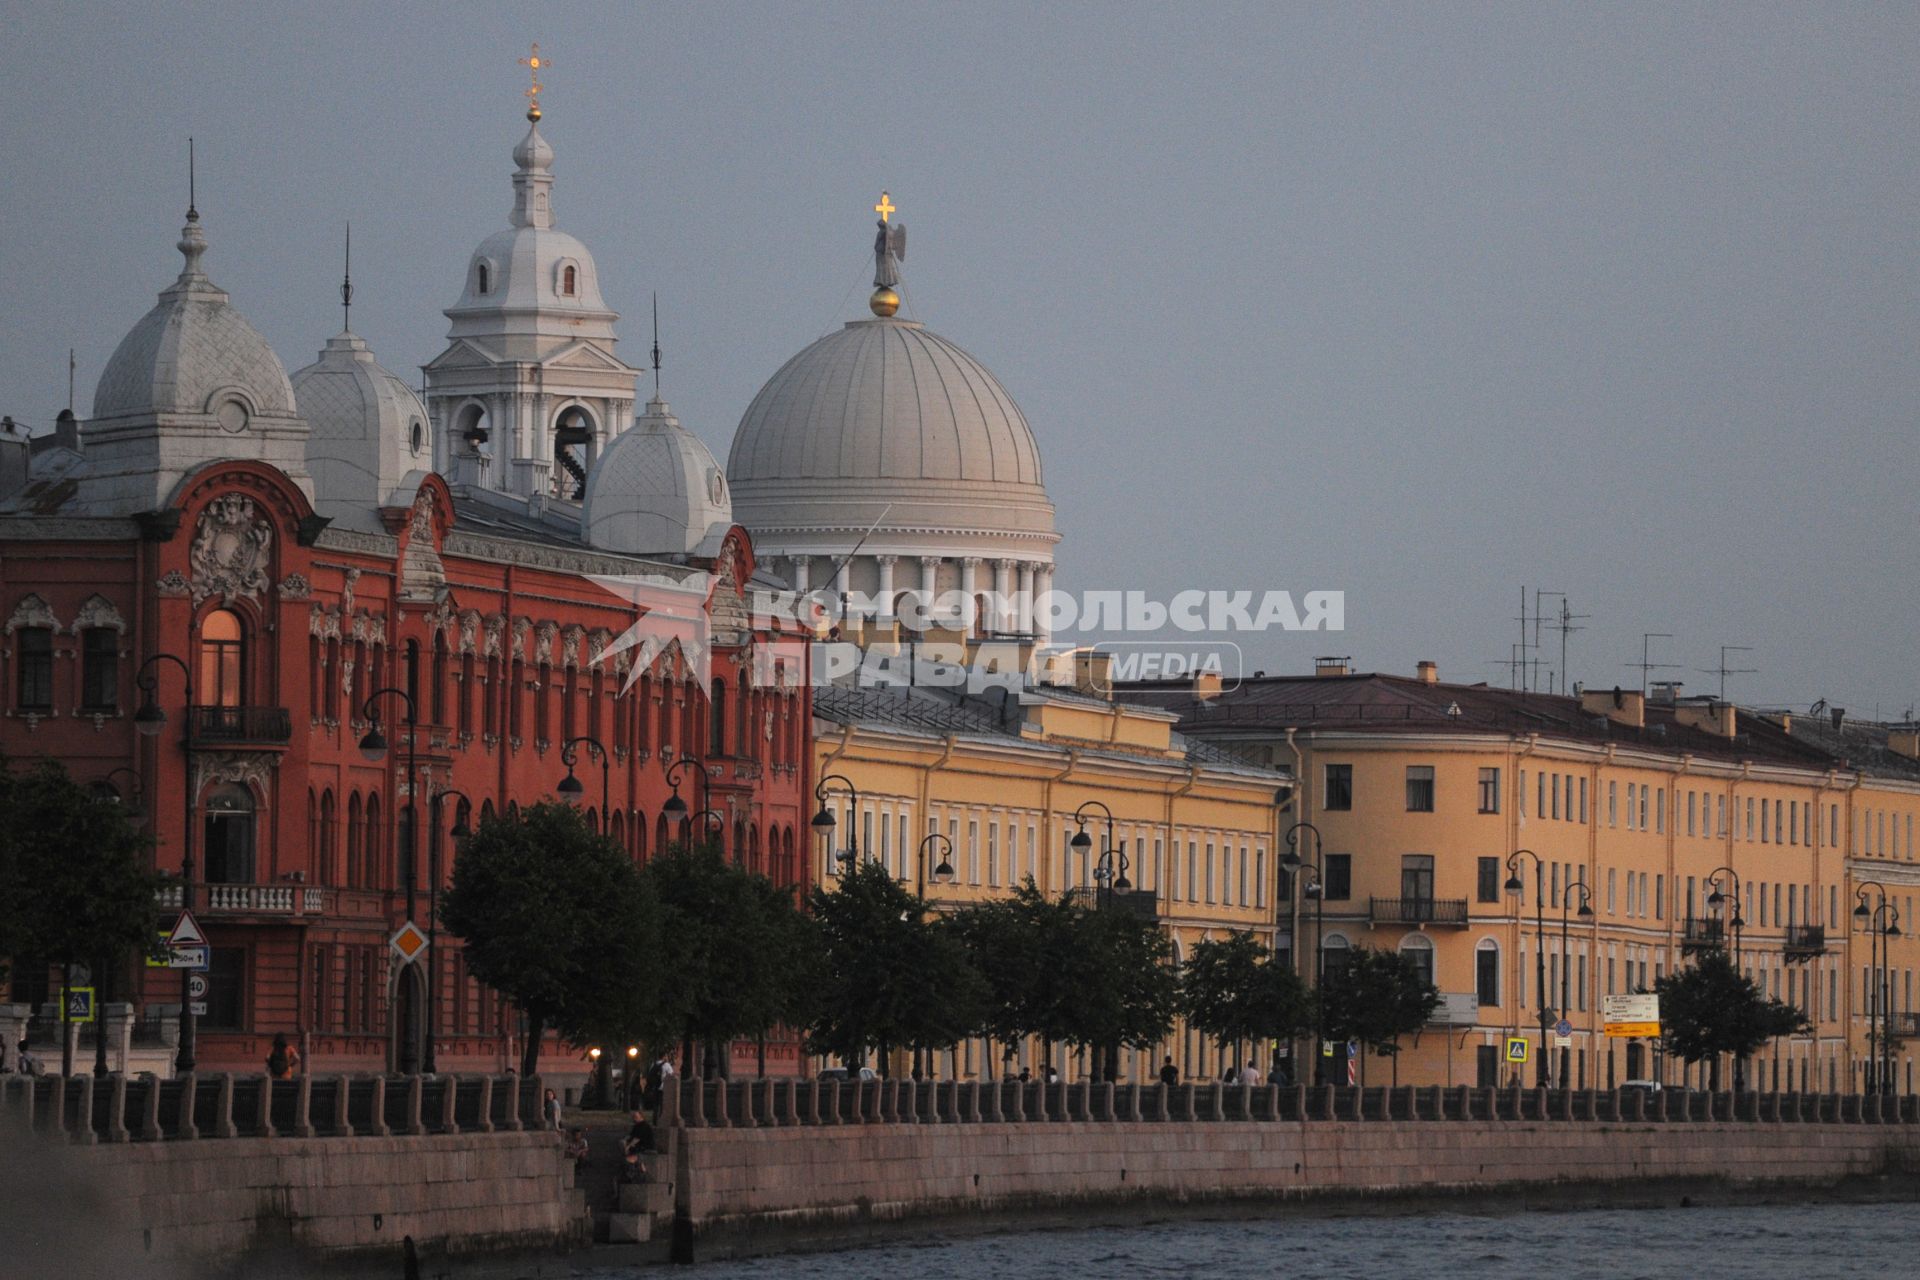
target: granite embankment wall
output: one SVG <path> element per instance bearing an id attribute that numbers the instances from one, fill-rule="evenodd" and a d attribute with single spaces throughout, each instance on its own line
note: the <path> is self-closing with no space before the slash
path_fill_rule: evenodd
<path id="1" fill-rule="evenodd" d="M 1632 1200 L 1638 1188 L 1717 1184 L 1816 1187 L 1887 1174 L 1920 1175 L 1920 1106 L 1915 1099 L 1820 1095 L 1602 1091 L 1167 1087 L 764 1083 L 683 1087 L 668 1103 L 670 1169 L 681 1234 L 717 1244 L 855 1235 L 888 1221 L 1216 1203 L 1373 1199 L 1546 1188 L 1592 1188 L 1604 1199 Z"/>
<path id="2" fill-rule="evenodd" d="M 591 1225 L 557 1134 L 534 1126 L 538 1080 L 326 1078 L 283 1082 L 215 1075 L 181 1080 L 13 1079 L 0 1084 L 0 1127 L 8 1154 L 0 1199 L 10 1249 L 24 1248 L 69 1276 L 118 1273 L 135 1264 L 156 1274 L 199 1275 L 248 1267 L 245 1261 L 280 1252 L 338 1260 L 398 1254 L 408 1236 L 427 1256 L 561 1247 L 584 1242 Z"/>

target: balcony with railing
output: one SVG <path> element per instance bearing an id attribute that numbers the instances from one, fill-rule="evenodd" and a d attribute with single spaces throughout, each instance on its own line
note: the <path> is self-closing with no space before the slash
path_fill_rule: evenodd
<path id="1" fill-rule="evenodd" d="M 1827 953 L 1824 925 L 1800 924 L 1787 926 L 1783 940 L 1784 957 L 1790 961 L 1810 960 Z"/>
<path id="2" fill-rule="evenodd" d="M 195 885 L 196 911 L 213 916 L 253 915 L 296 918 L 327 913 L 330 889 L 289 882 L 265 884 L 212 883 Z M 162 886 L 156 893 L 156 904 L 164 910 L 179 910 L 183 901 L 182 886 L 176 881 Z"/>
<path id="3" fill-rule="evenodd" d="M 1454 928 L 1465 928 L 1468 923 L 1468 899 L 1441 899 L 1426 897 L 1398 897 L 1394 898 L 1372 897 L 1370 901 L 1370 922 L 1374 925 L 1402 925 L 1424 927 L 1431 925 Z"/>
<path id="4" fill-rule="evenodd" d="M 194 745 L 226 747 L 231 746 L 284 746 L 291 739 L 291 719 L 287 708 L 263 706 L 224 706 L 207 705 L 191 707 L 189 717 L 189 740 Z"/>
<path id="5" fill-rule="evenodd" d="M 1712 918 L 1697 918 L 1690 916 L 1684 920 L 1681 942 L 1683 954 L 1697 954 L 1720 949 L 1725 945 L 1726 931 L 1724 921 Z"/>
<path id="6" fill-rule="evenodd" d="M 1889 1039 L 1920 1038 L 1920 1011 L 1900 1011 L 1887 1014 L 1887 1028 L 1886 1033 Z"/>

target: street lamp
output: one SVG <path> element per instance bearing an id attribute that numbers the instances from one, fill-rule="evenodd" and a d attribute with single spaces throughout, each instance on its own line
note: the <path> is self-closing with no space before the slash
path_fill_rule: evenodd
<path id="1" fill-rule="evenodd" d="M 466 818 L 473 806 L 470 797 L 458 789 L 447 789 L 434 794 L 431 799 L 435 812 L 433 838 L 429 847 L 429 897 L 427 997 L 427 1013 L 425 1021 L 422 1069 L 427 1074 L 437 1073 L 436 1040 L 437 980 L 437 906 L 442 880 L 440 857 L 440 817 L 445 799 L 456 796 L 462 804 L 455 811 L 455 822 L 448 834 L 457 842 L 463 842 L 472 834 Z"/>
<path id="2" fill-rule="evenodd" d="M 602 802 L 600 820 L 600 832 L 605 835 L 610 829 L 610 755 L 605 746 L 594 737 L 581 735 L 564 742 L 561 752 L 561 760 L 568 772 L 555 789 L 565 803 L 577 808 L 583 796 L 584 788 L 574 771 L 577 748 L 584 745 L 599 759 L 602 775 Z"/>
<path id="3" fill-rule="evenodd" d="M 375 690 L 364 699 L 361 714 L 369 723 L 369 729 L 359 742 L 359 749 L 364 758 L 373 763 L 385 761 L 389 745 L 381 729 L 377 708 L 379 699 L 390 696 L 400 699 L 405 709 L 407 729 L 407 823 L 404 877 L 405 913 L 408 924 L 413 923 L 416 909 L 417 871 L 416 745 L 417 741 L 417 707 L 413 695 L 397 686 L 387 686 Z M 396 1064 L 402 1074 L 415 1074 L 419 1064 L 415 1061 L 416 1046 L 410 1036 L 397 1047 Z M 426 967 L 426 989 L 430 1002 L 436 958 L 429 953 Z M 430 1006 L 422 1023 L 431 1023 Z M 403 1027 L 396 1026 L 396 1033 L 404 1031 Z"/>
<path id="4" fill-rule="evenodd" d="M 1741 962 L 1740 947 L 1744 922 L 1740 907 L 1742 899 L 1739 875 L 1729 866 L 1721 866 L 1709 875 L 1706 882 L 1712 888 L 1705 900 L 1707 906 L 1721 910 L 1726 917 L 1726 932 L 1731 936 L 1734 967 L 1738 970 Z M 1730 890 L 1731 901 L 1729 910 L 1729 894 L 1724 890 Z"/>
<path id="5" fill-rule="evenodd" d="M 1873 998 L 1868 1002 L 1870 1058 L 1866 1084 L 1875 1093 L 1887 1093 L 1892 1072 L 1888 1028 L 1890 1013 L 1887 1007 L 1890 983 L 1886 942 L 1900 936 L 1898 908 L 1890 901 L 1885 886 L 1877 881 L 1866 881 L 1856 889 L 1857 904 L 1852 915 L 1869 933 Z"/>
<path id="6" fill-rule="evenodd" d="M 1101 855 L 1092 872 L 1097 885 L 1096 901 L 1108 906 L 1112 905 L 1114 892 L 1131 892 L 1132 886 L 1126 874 L 1130 864 L 1125 854 L 1115 843 L 1113 830 L 1114 818 L 1108 806 L 1098 800 L 1087 800 L 1077 807 L 1073 815 L 1078 830 L 1069 843 L 1074 852 L 1083 854 L 1091 849 L 1093 841 L 1086 829 L 1086 810 L 1097 809 L 1104 816 L 1106 836 Z"/>
<path id="7" fill-rule="evenodd" d="M 687 768 L 694 768 L 699 781 L 702 813 L 711 812 L 710 799 L 710 779 L 705 768 L 690 756 L 684 756 L 664 766 L 664 776 L 672 788 L 672 793 L 661 809 L 663 816 L 680 821 L 687 821 L 690 808 L 679 793 L 680 777 Z M 692 828 L 689 824 L 690 839 Z"/>
<path id="8" fill-rule="evenodd" d="M 1584 922 L 1591 922 L 1595 915 L 1591 907 L 1591 891 L 1584 881 L 1568 884 L 1562 900 L 1561 973 L 1560 993 L 1562 1017 L 1570 1007 L 1569 984 L 1571 966 L 1570 945 L 1570 921 L 1569 910 L 1576 890 L 1581 898 L 1576 915 Z M 1570 1046 L 1562 1046 L 1560 1053 L 1560 1089 L 1570 1089 Z"/>
<path id="9" fill-rule="evenodd" d="M 827 806 L 826 799 L 830 783 L 839 783 L 850 796 L 850 812 L 856 819 L 850 826 L 846 848 L 838 857 L 849 872 L 857 867 L 859 860 L 858 833 L 859 792 L 849 778 L 839 774 L 830 774 L 821 778 L 815 788 L 815 796 L 820 805 L 810 824 L 813 830 L 828 839 L 828 871 L 835 859 L 831 849 L 831 835 L 837 824 L 834 813 Z"/>
<path id="10" fill-rule="evenodd" d="M 1547 1058 L 1548 1048 L 1548 1030 L 1552 1022 L 1553 1010 L 1547 1006 L 1544 954 L 1544 896 L 1545 882 L 1544 865 L 1538 854 L 1529 849 L 1518 849 L 1508 856 L 1505 863 L 1510 874 L 1503 887 L 1509 895 L 1523 896 L 1525 885 L 1518 872 L 1523 857 L 1532 857 L 1536 873 L 1536 997 L 1540 1026 L 1540 1044 L 1537 1083 L 1544 1087 L 1548 1082 Z"/>
<path id="11" fill-rule="evenodd" d="M 1299 906 L 1302 898 L 1313 898 L 1315 917 L 1315 942 L 1313 972 L 1314 990 L 1317 996 L 1324 982 L 1324 906 L 1325 898 L 1323 838 L 1316 825 L 1301 820 L 1289 826 L 1284 834 L 1286 850 L 1278 862 L 1290 875 L 1289 911 L 1292 961 L 1296 976 L 1301 972 L 1297 941 Z M 1306 1047 L 1313 1056 L 1315 1085 L 1325 1084 L 1326 1065 L 1321 1049 L 1324 1038 L 1324 1020 L 1316 1002 L 1316 1021 L 1314 1043 Z M 1300 848 L 1304 837 L 1311 837 L 1314 859 L 1303 858 Z M 1290 789 L 1283 787 L 1275 793 L 1275 805 L 1283 804 L 1290 795 Z"/>
<path id="12" fill-rule="evenodd" d="M 136 730 L 145 737 L 158 736 L 167 720 L 157 701 L 159 675 L 149 669 L 160 663 L 172 663 L 182 672 L 184 716 L 192 716 L 193 694 L 192 670 L 186 661 L 171 653 L 159 652 L 148 657 L 135 672 L 135 684 L 146 696 L 133 718 Z M 187 737 L 183 733 L 183 817 L 181 879 L 183 912 L 191 913 L 194 903 L 195 862 L 193 835 L 195 807 L 192 764 Z M 179 1033 L 175 1064 L 176 1076 L 190 1073 L 195 1069 L 196 1027 L 191 987 L 194 971 L 182 969 Z"/>
<path id="13" fill-rule="evenodd" d="M 918 879 L 917 892 L 923 896 L 929 877 L 936 885 L 948 885 L 954 882 L 956 875 L 951 859 L 954 855 L 954 847 L 950 839 L 942 833 L 935 831 L 928 834 L 919 844 L 917 853 Z M 927 870 L 927 860 L 936 841 L 944 848 L 940 861 L 932 869 L 930 876 Z"/>

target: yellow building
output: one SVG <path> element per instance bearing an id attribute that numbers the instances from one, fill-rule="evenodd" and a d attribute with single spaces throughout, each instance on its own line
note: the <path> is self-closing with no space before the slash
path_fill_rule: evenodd
<path id="1" fill-rule="evenodd" d="M 1302 786 L 1285 820 L 1325 888 L 1322 901 L 1281 905 L 1279 935 L 1319 944 L 1333 964 L 1348 946 L 1400 949 L 1427 964 L 1458 1025 L 1437 1021 L 1399 1056 L 1401 1084 L 1534 1082 L 1541 1075 L 1542 1004 L 1572 1025 L 1564 1046 L 1566 1074 L 1573 1087 L 1608 1087 L 1634 1078 L 1699 1083 L 1704 1072 L 1660 1061 L 1646 1042 L 1607 1039 L 1602 1029 L 1601 1000 L 1647 986 L 1723 936 L 1737 915 L 1740 966 L 1772 995 L 1801 1007 L 1815 1031 L 1762 1049 L 1750 1083 L 1757 1088 L 1849 1090 L 1865 1083 L 1871 1030 L 1884 1022 L 1895 1033 L 1893 1082 L 1911 1090 L 1920 1034 L 1912 981 L 1920 956 L 1914 821 L 1920 802 L 1920 736 L 1907 729 L 1748 712 L 1719 702 L 1609 690 L 1565 697 L 1440 682 L 1431 663 L 1415 678 L 1353 674 L 1330 662 L 1315 677 L 1259 678 L 1219 694 L 1171 685 L 1127 687 L 1119 696 L 1181 714 L 1181 732 L 1258 755 L 1297 774 Z M 1525 1064 L 1509 1060 L 1513 1038 L 1527 1041 Z M 1368 1064 L 1368 1082 L 1382 1083 L 1385 1064 Z M 1550 1045 L 1552 1080 L 1558 1082 L 1562 1056 Z"/>
<path id="2" fill-rule="evenodd" d="M 830 837 L 815 840 L 813 875 L 829 887 L 851 833 L 865 858 L 877 859 L 943 909 L 1007 894 L 1030 875 L 1044 893 L 1093 892 L 1111 810 L 1111 846 L 1121 851 L 1136 908 L 1150 901 L 1182 957 L 1200 937 L 1251 928 L 1270 941 L 1276 873 L 1277 792 L 1290 780 L 1284 771 L 1253 765 L 1175 731 L 1176 715 L 1041 686 L 1019 694 L 970 696 L 927 688 L 817 689 L 815 773 L 837 822 Z M 1122 1078 L 1151 1079 L 1163 1053 L 1172 1053 L 1186 1075 L 1218 1072 L 1219 1049 L 1181 1026 L 1167 1044 L 1122 1058 Z M 999 1073 L 985 1044 L 976 1040 L 940 1057 L 935 1074 L 966 1080 Z M 1057 1047 L 1052 1059 L 1070 1079 L 1084 1077 L 1086 1064 Z M 1037 1044 L 1020 1045 L 1012 1070 L 1041 1063 Z M 1085 821 L 1092 848 L 1074 850 L 1078 812 Z M 949 856 L 953 882 L 938 884 L 932 873 Z M 858 794 L 858 815 L 846 787 L 832 778 L 844 777 Z"/>

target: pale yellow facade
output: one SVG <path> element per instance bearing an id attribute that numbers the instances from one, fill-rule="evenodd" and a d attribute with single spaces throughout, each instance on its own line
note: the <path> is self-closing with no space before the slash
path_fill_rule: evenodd
<path id="1" fill-rule="evenodd" d="M 1275 914 L 1277 791 L 1289 780 L 1284 772 L 1241 764 L 1174 733 L 1175 715 L 1063 693 L 1022 694 L 1003 731 L 947 730 L 905 724 L 884 714 L 886 693 L 867 694 L 860 711 L 839 712 L 830 691 L 816 699 L 815 779 L 844 776 L 859 794 L 857 816 L 844 785 L 826 783 L 826 803 L 837 819 L 831 838 L 815 837 L 812 870 L 816 883 L 831 885 L 836 855 L 855 831 L 863 857 L 877 859 L 944 910 L 1005 895 L 1030 876 L 1047 895 L 1094 891 L 1096 864 L 1109 836 L 1101 804 L 1113 812 L 1112 842 L 1126 857 L 1125 874 L 1137 892 L 1150 893 L 1181 957 L 1201 938 L 1252 929 L 1270 941 Z M 1154 1050 L 1123 1054 L 1123 1079 L 1150 1079 L 1168 1052 L 1187 1074 L 1217 1072 L 1219 1051 L 1183 1026 Z M 975 1040 L 939 1057 L 936 1075 L 969 1080 L 1000 1074 L 999 1048 Z M 935 884 L 931 873 L 946 852 L 935 831 L 952 842 L 953 883 Z M 1058 1046 L 1052 1060 L 1067 1078 L 1083 1077 L 1086 1063 Z M 1018 1045 L 1010 1070 L 1040 1067 L 1040 1047 Z M 1092 849 L 1071 848 L 1083 805 Z"/>
<path id="2" fill-rule="evenodd" d="M 1403 1049 L 1396 1079 L 1403 1084 L 1535 1083 L 1540 1063 L 1539 961 L 1544 960 L 1547 1006 L 1571 1023 L 1566 1066 L 1573 1087 L 1609 1087 L 1635 1078 L 1702 1084 L 1705 1071 L 1657 1061 L 1646 1043 L 1606 1037 L 1601 1000 L 1647 986 L 1688 960 L 1688 920 L 1725 922 L 1708 895 L 1739 881 L 1741 967 L 1772 995 L 1799 1006 L 1813 1022 L 1813 1033 L 1773 1043 L 1752 1062 L 1753 1087 L 1847 1091 L 1861 1086 L 1868 1042 L 1875 937 L 1886 942 L 1887 1011 L 1896 1034 L 1894 1082 L 1910 1091 L 1920 1044 L 1914 974 L 1920 966 L 1920 867 L 1914 860 L 1920 781 L 1868 774 L 1823 763 L 1757 762 L 1551 734 L 1301 728 L 1264 738 L 1273 761 L 1294 768 L 1302 785 L 1285 823 L 1306 822 L 1318 831 L 1328 893 L 1323 903 L 1282 904 L 1281 915 L 1311 957 L 1319 921 L 1327 947 L 1359 946 L 1427 952 L 1436 985 L 1471 1011 L 1472 1025 L 1432 1027 Z M 1870 935 L 1854 912 L 1866 883 L 1884 884 L 1888 909 L 1874 923 L 1897 923 L 1901 936 Z M 1365 1065 L 1366 1083 L 1386 1083 L 1393 1066 L 1376 1058 Z M 1527 849 L 1517 860 L 1524 893 L 1508 894 L 1509 856 Z M 1592 699 L 1595 714 L 1638 715 L 1631 694 L 1622 710 Z M 1525 1063 L 1508 1060 L 1513 1038 L 1527 1041 Z M 1301 832 L 1301 853 L 1315 861 L 1312 832 Z M 1593 916 L 1580 917 L 1581 890 L 1584 884 Z M 1562 1063 L 1556 1048 L 1548 1061 L 1556 1083 Z"/>

